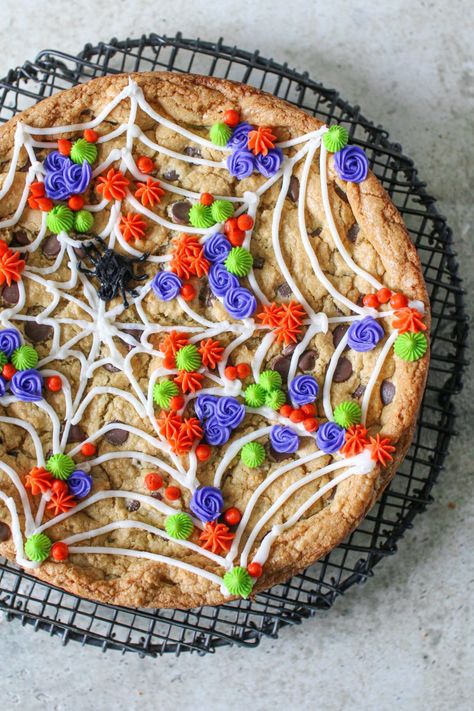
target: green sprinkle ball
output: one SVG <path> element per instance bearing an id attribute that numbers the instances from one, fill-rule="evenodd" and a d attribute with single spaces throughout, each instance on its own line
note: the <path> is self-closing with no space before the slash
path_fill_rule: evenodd
<path id="1" fill-rule="evenodd" d="M 79 233 L 86 233 L 91 229 L 94 222 L 94 217 L 89 211 L 85 210 L 80 210 L 74 213 L 74 230 Z"/>
<path id="2" fill-rule="evenodd" d="M 426 335 L 420 332 L 416 333 L 410 332 L 405 332 L 397 337 L 394 344 L 394 353 L 400 358 L 406 361 L 412 362 L 417 360 L 424 356 L 427 350 L 428 345 Z"/>
<path id="3" fill-rule="evenodd" d="M 247 467 L 252 468 L 256 468 L 260 466 L 264 461 L 266 456 L 264 447 L 261 443 L 255 442 L 249 442 L 243 446 L 241 450 L 241 460 Z"/>
<path id="4" fill-rule="evenodd" d="M 75 468 L 74 461 L 68 455 L 61 453 L 55 453 L 46 461 L 46 468 L 52 475 L 55 479 L 66 480 L 71 475 Z"/>
<path id="5" fill-rule="evenodd" d="M 4 352 L 0 350 L 0 367 L 2 367 L 8 363 L 8 358 Z"/>
<path id="6" fill-rule="evenodd" d="M 179 370 L 184 370 L 188 372 L 196 371 L 201 366 L 202 362 L 201 356 L 196 346 L 190 343 L 179 350 L 176 355 L 176 365 Z"/>
<path id="7" fill-rule="evenodd" d="M 179 540 L 184 540 L 189 538 L 193 530 L 193 522 L 190 516 L 185 513 L 176 513 L 166 518 L 165 527 L 166 531 L 170 537 Z"/>
<path id="8" fill-rule="evenodd" d="M 36 533 L 27 538 L 24 549 L 27 557 L 31 560 L 37 562 L 42 562 L 48 558 L 52 545 L 51 539 L 43 533 Z"/>
<path id="9" fill-rule="evenodd" d="M 97 147 L 93 144 L 82 138 L 75 141 L 71 149 L 70 157 L 73 162 L 82 165 L 86 161 L 92 165 L 97 158 Z"/>
<path id="10" fill-rule="evenodd" d="M 188 220 L 192 226 L 201 229 L 205 229 L 210 227 L 216 223 L 212 216 L 211 207 L 196 202 L 190 209 L 188 215 Z"/>
<path id="11" fill-rule="evenodd" d="M 55 234 L 58 234 L 62 232 L 69 232 L 73 228 L 74 220 L 74 214 L 69 208 L 64 205 L 56 205 L 47 215 L 47 226 L 50 231 Z"/>
<path id="12" fill-rule="evenodd" d="M 347 145 L 349 135 L 347 129 L 340 125 L 332 125 L 329 129 L 323 136 L 323 142 L 327 151 L 333 153 L 339 151 Z"/>
<path id="13" fill-rule="evenodd" d="M 153 400 L 160 408 L 169 409 L 171 398 L 179 394 L 179 388 L 175 382 L 165 379 L 154 384 L 153 391 Z"/>
<path id="14" fill-rule="evenodd" d="M 218 146 L 222 147 L 226 145 L 232 134 L 232 129 L 226 124 L 222 122 L 216 122 L 210 127 L 209 135 L 211 142 Z"/>
<path id="15" fill-rule="evenodd" d="M 13 351 L 11 358 L 13 364 L 16 369 L 22 371 L 32 369 L 37 365 L 39 358 L 38 354 L 35 348 L 30 345 L 22 345 Z"/>
<path id="16" fill-rule="evenodd" d="M 343 401 L 337 405 L 334 411 L 333 419 L 337 424 L 346 429 L 360 422 L 361 418 L 361 408 L 358 403 L 351 401 Z"/>
<path id="17" fill-rule="evenodd" d="M 258 382 L 265 391 L 269 392 L 275 389 L 280 389 L 282 385 L 282 379 L 281 375 L 277 371 L 271 370 L 266 370 L 260 374 Z"/>
<path id="18" fill-rule="evenodd" d="M 273 410 L 277 411 L 284 405 L 286 401 L 286 397 L 284 391 L 277 389 L 275 389 L 266 393 L 265 401 L 265 405 Z"/>
<path id="19" fill-rule="evenodd" d="M 242 247 L 233 247 L 229 253 L 224 263 L 227 271 L 239 277 L 245 277 L 250 271 L 253 264 L 253 258 L 250 252 L 246 249 Z"/>
<path id="20" fill-rule="evenodd" d="M 234 206 L 230 201 L 226 200 L 216 200 L 210 205 L 211 213 L 215 223 L 219 223 L 224 222 L 233 215 L 234 211 Z"/>
<path id="21" fill-rule="evenodd" d="M 266 394 L 265 390 L 258 384 L 251 384 L 245 389 L 244 394 L 246 404 L 250 407 L 255 408 L 261 407 L 264 403 Z"/>
<path id="22" fill-rule="evenodd" d="M 226 573 L 223 578 L 224 584 L 230 594 L 244 598 L 248 598 L 253 588 L 253 582 L 251 577 L 247 570 L 240 566 L 236 566 Z"/>

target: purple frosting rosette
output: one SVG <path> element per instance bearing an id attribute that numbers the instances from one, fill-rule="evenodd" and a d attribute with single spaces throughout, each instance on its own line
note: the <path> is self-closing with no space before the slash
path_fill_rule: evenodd
<path id="1" fill-rule="evenodd" d="M 345 430 L 334 422 L 326 422 L 318 428 L 316 435 L 316 441 L 320 450 L 327 454 L 332 454 L 338 451 L 344 443 L 345 439 Z"/>
<path id="2" fill-rule="evenodd" d="M 215 412 L 215 416 L 221 426 L 234 429 L 240 425 L 245 416 L 245 406 L 235 398 L 230 396 L 219 397 Z"/>
<path id="3" fill-rule="evenodd" d="M 365 352 L 374 349 L 385 333 L 381 324 L 371 316 L 367 316 L 361 320 L 355 321 L 350 325 L 348 332 L 348 343 L 349 347 L 358 352 Z"/>
<path id="4" fill-rule="evenodd" d="M 170 301 L 174 299 L 179 295 L 182 284 L 181 280 L 174 272 L 168 271 L 162 271 L 157 273 L 152 282 L 152 289 L 159 298 L 164 301 Z"/>
<path id="5" fill-rule="evenodd" d="M 289 393 L 293 404 L 300 406 L 314 402 L 318 396 L 319 388 L 317 381 L 312 375 L 299 375 L 291 381 L 289 388 Z"/>
<path id="6" fill-rule="evenodd" d="M 26 402 L 34 402 L 42 399 L 42 379 L 40 373 L 34 369 L 30 369 L 30 370 L 18 371 L 13 375 L 10 385 L 11 392 L 20 400 Z"/>
<path id="7" fill-rule="evenodd" d="M 69 198 L 71 194 L 66 181 L 65 175 L 63 171 L 55 171 L 47 174 L 45 178 L 45 190 L 47 197 L 48 197 L 54 200 L 65 200 Z"/>
<path id="8" fill-rule="evenodd" d="M 239 282 L 236 276 L 227 271 L 223 264 L 217 262 L 210 267 L 208 274 L 208 282 L 212 292 L 215 296 L 222 297 L 231 290 L 239 287 Z"/>
<path id="9" fill-rule="evenodd" d="M 263 176 L 269 178 L 275 175 L 278 171 L 280 169 L 283 158 L 283 152 L 278 148 L 268 150 L 267 155 L 258 154 L 255 159 L 256 168 Z"/>
<path id="10" fill-rule="evenodd" d="M 231 249 L 231 245 L 228 239 L 221 233 L 215 233 L 205 242 L 204 249 L 204 256 L 211 262 L 224 262 L 228 255 Z"/>
<path id="11" fill-rule="evenodd" d="M 245 148 L 235 150 L 227 159 L 226 164 L 231 175 L 241 180 L 250 176 L 253 172 L 255 168 L 255 157 L 252 152 Z"/>
<path id="12" fill-rule="evenodd" d="M 270 440 L 272 448 L 279 453 L 293 453 L 297 451 L 299 446 L 299 437 L 291 428 L 279 425 L 272 426 L 270 433 Z"/>
<path id="13" fill-rule="evenodd" d="M 0 350 L 9 358 L 12 354 L 14 350 L 21 346 L 21 337 L 19 332 L 16 329 L 10 328 L 0 330 Z"/>
<path id="14" fill-rule="evenodd" d="M 43 163 L 43 167 L 47 173 L 54 172 L 62 172 L 66 168 L 73 164 L 72 160 L 67 156 L 62 155 L 59 151 L 51 151 L 45 159 Z"/>
<path id="15" fill-rule="evenodd" d="M 350 145 L 343 148 L 334 154 L 335 166 L 337 173 L 342 180 L 357 183 L 364 181 L 368 173 L 368 160 L 363 150 L 357 146 Z"/>
<path id="16" fill-rule="evenodd" d="M 229 315 L 236 319 L 241 319 L 248 318 L 253 315 L 257 307 L 256 299 L 252 293 L 247 289 L 243 287 L 238 287 L 226 292 L 223 303 Z"/>
<path id="17" fill-rule="evenodd" d="M 65 182 L 70 194 L 80 194 L 86 190 L 92 177 L 92 169 L 88 161 L 84 161 L 82 165 L 74 163 L 63 170 Z"/>
<path id="18" fill-rule="evenodd" d="M 67 481 L 67 483 L 70 493 L 74 496 L 81 499 L 89 495 L 92 488 L 92 477 L 83 470 L 75 470 L 70 476 Z"/>
<path id="19" fill-rule="evenodd" d="M 209 419 L 205 420 L 203 424 L 203 430 L 207 443 L 214 446 L 219 446 L 224 444 L 229 440 L 231 433 L 231 429 L 221 424 L 216 416 L 212 415 Z"/>
<path id="20" fill-rule="evenodd" d="M 240 122 L 234 129 L 230 138 L 227 143 L 227 147 L 231 148 L 233 150 L 247 148 L 249 132 L 253 130 L 255 127 L 245 122 Z"/>
<path id="21" fill-rule="evenodd" d="M 211 417 L 215 414 L 218 399 L 216 396 L 209 394 L 200 394 L 196 399 L 194 408 L 197 417 L 202 421 Z"/>
<path id="22" fill-rule="evenodd" d="M 4 394 L 5 395 L 7 385 L 5 380 L 1 377 L 0 378 L 0 396 L 1 398 Z"/>
<path id="23" fill-rule="evenodd" d="M 207 522 L 215 521 L 220 516 L 224 504 L 222 492 L 218 488 L 210 486 L 204 486 L 196 490 L 193 494 L 190 504 L 190 508 L 193 514 L 202 521 Z"/>

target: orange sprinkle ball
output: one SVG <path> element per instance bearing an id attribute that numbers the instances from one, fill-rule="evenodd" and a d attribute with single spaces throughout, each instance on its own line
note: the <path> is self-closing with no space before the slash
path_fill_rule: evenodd
<path id="1" fill-rule="evenodd" d="M 58 139 L 58 151 L 61 155 L 68 156 L 70 155 L 71 150 L 72 146 L 71 141 L 70 141 L 66 139 Z"/>
<path id="2" fill-rule="evenodd" d="M 223 118 L 223 122 L 232 128 L 234 128 L 240 121 L 240 114 L 237 110 L 233 109 L 227 109 L 224 113 Z"/>
<path id="3" fill-rule="evenodd" d="M 254 222 L 253 218 L 247 214 L 241 214 L 237 219 L 237 226 L 239 230 L 246 231 L 252 229 Z"/>
<path id="4" fill-rule="evenodd" d="M 229 526 L 235 526 L 239 524 L 241 520 L 242 516 L 240 510 L 235 507 L 231 507 L 224 511 L 223 516 L 225 523 Z"/>
<path id="5" fill-rule="evenodd" d="M 199 461 L 203 462 L 207 461 L 210 457 L 212 453 L 211 447 L 209 445 L 203 444 L 199 444 L 196 448 L 195 452 L 196 456 Z"/>
<path id="6" fill-rule="evenodd" d="M 50 553 L 52 559 L 59 562 L 64 561 L 68 558 L 69 554 L 69 549 L 67 544 L 63 542 L 57 542 L 52 545 Z"/>
<path id="7" fill-rule="evenodd" d="M 250 576 L 254 578 L 260 578 L 263 572 L 263 569 L 261 564 L 257 562 L 252 562 L 247 566 L 247 570 Z"/>
<path id="8" fill-rule="evenodd" d="M 301 409 L 293 409 L 289 417 L 290 420 L 294 423 L 299 423 L 303 422 L 306 418 L 304 412 L 303 413 Z"/>
<path id="9" fill-rule="evenodd" d="M 49 198 L 43 197 L 41 197 L 36 199 L 37 203 L 37 206 L 41 211 L 45 212 L 49 212 L 54 206 L 54 205 L 53 201 Z"/>
<path id="10" fill-rule="evenodd" d="M 144 174 L 150 174 L 154 169 L 154 162 L 150 157 L 146 156 L 140 156 L 137 160 L 137 166 L 140 172 Z"/>
<path id="11" fill-rule="evenodd" d="M 181 491 L 178 487 L 174 486 L 168 486 L 164 491 L 165 498 L 171 501 L 175 501 L 179 499 L 181 496 Z"/>
<path id="12" fill-rule="evenodd" d="M 88 128 L 84 130 L 83 135 L 86 141 L 93 143 L 97 142 L 99 137 L 98 133 L 93 129 Z"/>
<path id="13" fill-rule="evenodd" d="M 201 194 L 200 199 L 200 203 L 206 206 L 210 206 L 214 201 L 214 199 L 213 195 L 207 192 L 205 192 Z"/>
<path id="14" fill-rule="evenodd" d="M 303 422 L 304 428 L 305 426 L 306 431 L 311 432 L 313 432 L 317 430 L 319 426 L 318 420 L 315 418 L 305 418 Z"/>
<path id="15" fill-rule="evenodd" d="M 236 230 L 231 232 L 228 236 L 229 241 L 233 247 L 239 247 L 243 245 L 245 238 L 245 233 L 240 230 Z"/>
<path id="16" fill-rule="evenodd" d="M 392 295 L 392 292 L 387 288 L 380 288 L 376 293 L 376 294 L 379 304 L 383 304 L 388 303 Z"/>
<path id="17" fill-rule="evenodd" d="M 238 376 L 237 369 L 235 366 L 227 366 L 224 371 L 224 373 L 225 377 L 229 380 L 236 380 Z"/>
<path id="18" fill-rule="evenodd" d="M 30 184 L 30 189 L 31 195 L 37 198 L 38 197 L 43 197 L 45 194 L 45 186 L 43 182 L 39 181 L 34 182 Z"/>
<path id="19" fill-rule="evenodd" d="M 74 195 L 69 198 L 68 202 L 68 206 L 71 210 L 76 211 L 80 211 L 83 207 L 85 202 L 83 197 L 80 195 Z"/>
<path id="20" fill-rule="evenodd" d="M 316 405 L 313 403 L 309 403 L 304 405 L 300 408 L 305 415 L 309 417 L 313 417 L 316 413 Z"/>
<path id="21" fill-rule="evenodd" d="M 161 475 L 155 472 L 151 472 L 146 475 L 144 480 L 146 488 L 150 491 L 156 491 L 160 489 L 163 485 L 163 479 Z"/>
<path id="22" fill-rule="evenodd" d="M 394 309 L 398 310 L 408 306 L 408 298 L 403 294 L 398 293 L 391 296 L 390 301 L 390 306 Z"/>
<path id="23" fill-rule="evenodd" d="M 224 232 L 227 236 L 233 231 L 238 229 L 237 222 L 237 218 L 231 218 L 227 219 L 224 224 Z"/>
<path id="24" fill-rule="evenodd" d="M 46 387 L 46 388 L 52 392 L 58 392 L 62 390 L 62 380 L 60 376 L 51 376 L 45 379 Z"/>
<path id="25" fill-rule="evenodd" d="M 377 295 L 377 294 L 373 293 L 371 294 L 366 294 L 363 298 L 363 305 L 366 307 L 377 309 L 380 305 Z"/>
<path id="26" fill-rule="evenodd" d="M 170 409 L 176 412 L 182 409 L 184 406 L 185 401 L 183 396 L 178 395 L 171 397 L 170 404 Z"/>
<path id="27" fill-rule="evenodd" d="M 285 404 L 280 408 L 279 413 L 284 417 L 289 418 L 292 412 L 293 412 L 293 408 L 289 404 Z"/>
<path id="28" fill-rule="evenodd" d="M 7 380 L 12 380 L 13 376 L 17 371 L 13 364 L 9 363 L 8 363 L 3 366 L 2 370 L 2 374 L 3 378 Z"/>
<path id="29" fill-rule="evenodd" d="M 52 483 L 51 488 L 52 492 L 59 495 L 59 494 L 63 494 L 67 492 L 68 491 L 68 487 L 66 481 L 60 480 L 56 480 Z"/>
<path id="30" fill-rule="evenodd" d="M 91 442 L 87 442 L 82 445 L 81 450 L 82 455 L 88 457 L 94 456 L 97 452 L 97 448 L 95 444 Z"/>
<path id="31" fill-rule="evenodd" d="M 122 216 L 120 223 L 120 229 L 124 239 L 128 242 L 133 242 L 136 240 L 140 240 L 145 236 L 146 226 L 145 220 L 137 213 L 129 213 L 125 216 Z"/>
<path id="32" fill-rule="evenodd" d="M 243 379 L 248 378 L 251 373 L 251 368 L 249 364 L 247 363 L 241 363 L 236 366 L 236 367 L 238 378 Z"/>
<path id="33" fill-rule="evenodd" d="M 196 291 L 195 287 L 191 284 L 187 283 L 182 286 L 180 290 L 180 294 L 186 302 L 192 301 L 195 297 L 196 295 Z"/>

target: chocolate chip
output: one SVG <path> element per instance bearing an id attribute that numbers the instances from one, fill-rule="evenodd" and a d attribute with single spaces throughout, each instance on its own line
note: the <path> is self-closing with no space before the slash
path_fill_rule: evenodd
<path id="1" fill-rule="evenodd" d="M 280 356 L 275 359 L 272 363 L 271 368 L 276 371 L 281 375 L 283 383 L 287 381 L 287 379 L 291 361 L 291 358 L 287 357 Z"/>
<path id="2" fill-rule="evenodd" d="M 310 371 L 314 370 L 317 358 L 320 356 L 317 350 L 306 350 L 301 356 L 298 363 L 299 368 L 304 371 Z"/>
<path id="3" fill-rule="evenodd" d="M 299 180 L 296 176 L 292 175 L 290 181 L 287 195 L 293 203 L 297 203 L 299 198 L 300 186 Z"/>
<path id="4" fill-rule="evenodd" d="M 4 302 L 8 304 L 13 305 L 17 304 L 19 299 L 19 288 L 17 282 L 13 282 L 10 286 L 6 285 L 2 291 L 2 298 Z"/>
<path id="5" fill-rule="evenodd" d="M 83 441 L 87 436 L 84 431 L 80 425 L 75 424 L 70 427 L 67 440 L 68 443 L 75 443 Z"/>
<path id="6" fill-rule="evenodd" d="M 334 348 L 338 348 L 337 347 L 345 334 L 348 328 L 348 326 L 344 324 L 339 324 L 334 330 L 332 334 Z"/>
<path id="7" fill-rule="evenodd" d="M 87 255 L 86 256 L 86 252 L 83 247 L 74 247 L 73 250 L 76 256 L 80 259 L 85 259 Z"/>
<path id="8" fill-rule="evenodd" d="M 167 181 L 172 182 L 179 180 L 179 175 L 176 170 L 168 170 L 162 175 L 163 179 Z"/>
<path id="9" fill-rule="evenodd" d="M 309 233 L 311 237 L 315 237 L 320 235 L 322 231 L 322 227 L 317 227 L 314 229 Z"/>
<path id="10" fill-rule="evenodd" d="M 53 333 L 53 329 L 50 325 L 38 323 L 35 321 L 25 321 L 25 334 L 28 339 L 33 342 L 38 342 L 46 340 L 52 337 Z"/>
<path id="11" fill-rule="evenodd" d="M 150 492 L 152 497 L 158 500 L 162 500 L 163 499 L 163 495 L 158 491 L 152 491 L 154 492 Z"/>
<path id="12" fill-rule="evenodd" d="M 355 243 L 356 240 L 360 229 L 359 225 L 356 222 L 348 231 L 347 236 L 350 241 L 354 243 Z"/>
<path id="13" fill-rule="evenodd" d="M 346 193 L 336 184 L 334 187 L 336 193 L 343 201 L 347 203 L 349 202 Z"/>
<path id="14" fill-rule="evenodd" d="M 395 395 L 396 390 L 395 386 L 391 381 L 387 380 L 383 380 L 381 385 L 380 392 L 382 401 L 384 405 L 388 405 L 392 402 Z"/>
<path id="15" fill-rule="evenodd" d="M 118 372 L 121 370 L 110 363 L 105 363 L 103 367 L 109 372 L 114 373 L 114 372 Z"/>
<path id="16" fill-rule="evenodd" d="M 276 294 L 281 297 L 285 298 L 291 296 L 293 292 L 292 291 L 290 286 L 285 282 L 281 284 L 276 288 Z"/>
<path id="17" fill-rule="evenodd" d="M 18 230 L 13 233 L 13 236 L 11 241 L 10 246 L 14 247 L 23 246 L 30 244 L 30 240 L 28 234 L 23 230 Z"/>
<path id="18" fill-rule="evenodd" d="M 212 307 L 215 298 L 207 282 L 205 282 L 200 289 L 199 294 L 199 300 L 202 305 L 206 307 Z"/>
<path id="19" fill-rule="evenodd" d="M 181 200 L 183 201 L 178 201 L 172 204 L 170 208 L 170 212 L 172 221 L 178 224 L 185 225 L 189 223 L 189 211 L 192 207 L 191 203 L 187 200 Z"/>
<path id="20" fill-rule="evenodd" d="M 201 158 L 202 156 L 200 149 L 194 146 L 186 146 L 183 151 L 185 155 L 192 157 L 196 157 Z"/>
<path id="21" fill-rule="evenodd" d="M 138 329 L 129 328 L 131 329 L 122 329 L 122 332 L 127 334 L 132 337 L 137 341 L 137 345 L 133 345 L 122 339 L 121 340 L 125 346 L 130 352 L 135 346 L 139 345 L 142 331 Z"/>
<path id="22" fill-rule="evenodd" d="M 284 460 L 290 458 L 288 457 L 292 456 L 286 453 L 282 453 L 278 452 L 275 450 L 270 445 L 269 450 L 269 455 L 271 459 L 275 462 L 280 462 Z"/>
<path id="23" fill-rule="evenodd" d="M 356 399 L 362 397 L 367 387 L 361 384 L 360 384 L 352 394 L 352 397 Z"/>
<path id="24" fill-rule="evenodd" d="M 6 541 L 10 538 L 11 534 L 10 528 L 6 523 L 2 522 L 0 522 L 0 542 L 2 542 Z"/>
<path id="25" fill-rule="evenodd" d="M 48 257 L 54 257 L 58 255 L 61 249 L 60 243 L 56 235 L 52 235 L 46 239 L 42 246 L 42 250 L 44 255 Z"/>
<path id="26" fill-rule="evenodd" d="M 347 381 L 351 377 L 353 370 L 351 362 L 347 358 L 343 356 L 339 360 L 336 366 L 333 378 L 333 382 L 339 383 Z"/>
<path id="27" fill-rule="evenodd" d="M 113 445 L 121 445 L 128 439 L 129 433 L 128 431 L 118 427 L 109 431 L 104 435 L 106 440 Z"/>
<path id="28" fill-rule="evenodd" d="M 138 500 L 132 499 L 127 499 L 129 498 L 125 499 L 125 505 L 128 511 L 131 512 L 135 512 L 139 509 L 141 504 Z"/>
<path id="29" fill-rule="evenodd" d="M 253 268 L 256 269 L 262 269 L 265 263 L 265 259 L 262 257 L 258 256 L 254 256 L 253 259 Z"/>
<path id="30" fill-rule="evenodd" d="M 291 343 L 287 345 L 282 349 L 282 355 L 287 356 L 287 355 L 291 355 L 294 351 L 296 347 L 296 345 L 295 343 Z"/>

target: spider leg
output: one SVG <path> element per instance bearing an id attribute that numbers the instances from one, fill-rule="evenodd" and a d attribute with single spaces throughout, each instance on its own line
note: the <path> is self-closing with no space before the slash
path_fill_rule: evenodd
<path id="1" fill-rule="evenodd" d="M 126 294 L 126 289 L 124 285 L 122 284 L 120 288 L 123 300 L 123 304 L 125 308 L 128 308 L 129 304 Z"/>
<path id="2" fill-rule="evenodd" d="M 139 276 L 135 276 L 132 278 L 136 281 L 142 281 L 148 278 L 148 275 L 146 274 L 144 274 Z"/>
<path id="3" fill-rule="evenodd" d="M 80 272 L 86 275 L 91 276 L 96 276 L 95 272 L 89 269 L 84 268 L 82 264 L 80 263 L 78 263 L 78 268 Z"/>

